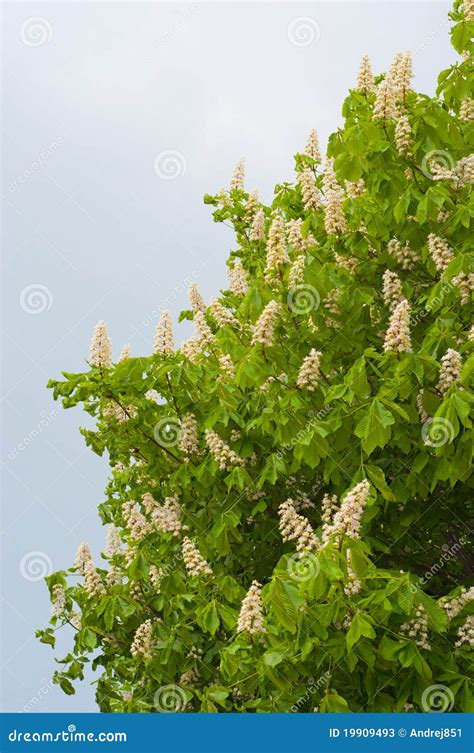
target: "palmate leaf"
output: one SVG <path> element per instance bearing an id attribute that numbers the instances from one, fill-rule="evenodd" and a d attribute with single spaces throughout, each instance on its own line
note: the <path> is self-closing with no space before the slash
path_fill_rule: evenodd
<path id="1" fill-rule="evenodd" d="M 355 428 L 355 434 L 362 440 L 361 444 L 366 453 L 370 455 L 376 447 L 384 447 L 390 439 L 391 433 L 390 427 L 396 422 L 393 415 L 382 403 L 379 399 L 374 398 L 368 409 L 364 410 L 363 414 Z"/>

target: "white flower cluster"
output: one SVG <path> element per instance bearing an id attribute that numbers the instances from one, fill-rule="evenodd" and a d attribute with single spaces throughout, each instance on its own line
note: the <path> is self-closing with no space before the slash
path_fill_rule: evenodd
<path id="1" fill-rule="evenodd" d="M 402 299 L 396 306 L 391 316 L 388 329 L 385 335 L 384 348 L 385 352 L 393 351 L 399 353 L 411 351 L 410 316 L 410 305 L 406 299 Z"/>
<path id="2" fill-rule="evenodd" d="M 393 119 L 397 116 L 396 95 L 396 89 L 393 78 L 389 73 L 381 82 L 377 88 L 373 112 L 372 116 L 374 120 L 382 120 L 384 121 Z"/>
<path id="3" fill-rule="evenodd" d="M 305 260 L 305 256 L 298 256 L 291 266 L 289 271 L 288 280 L 288 285 L 289 291 L 293 291 L 299 286 L 303 284 L 304 280 Z"/>
<path id="4" fill-rule="evenodd" d="M 450 621 L 456 617 L 470 601 L 474 600 L 474 586 L 467 590 L 463 587 L 459 596 L 453 598 L 453 599 L 445 601 L 441 603 L 442 608 L 445 610 Z"/>
<path id="5" fill-rule="evenodd" d="M 131 348 L 130 344 L 126 344 L 122 349 L 122 350 L 119 356 L 119 361 L 122 361 L 127 360 L 131 358 Z"/>
<path id="6" fill-rule="evenodd" d="M 308 356 L 305 357 L 300 368 L 297 379 L 297 386 L 302 389 L 304 388 L 310 391 L 314 391 L 319 385 L 319 380 L 321 371 L 320 364 L 322 353 L 313 348 L 312 348 Z"/>
<path id="7" fill-rule="evenodd" d="M 453 284 L 458 288 L 460 295 L 461 305 L 465 305 L 469 303 L 471 299 L 471 294 L 474 289 L 474 273 L 465 274 L 467 273 L 461 273 L 452 279 Z"/>
<path id="8" fill-rule="evenodd" d="M 214 335 L 211 329 L 207 323 L 204 315 L 201 311 L 197 311 L 194 315 L 194 323 L 198 337 L 199 344 L 202 348 L 210 345 L 214 342 Z"/>
<path id="9" fill-rule="evenodd" d="M 358 180 L 354 181 L 345 181 L 346 192 L 349 197 L 354 199 L 360 197 L 365 191 L 365 182 L 363 178 L 359 178 Z"/>
<path id="10" fill-rule="evenodd" d="M 61 584 L 55 584 L 52 589 L 52 600 L 51 617 L 59 617 L 64 613 L 66 601 L 66 596 L 64 588 Z"/>
<path id="11" fill-rule="evenodd" d="M 182 417 L 178 445 L 179 449 L 188 457 L 199 452 L 198 435 L 198 425 L 194 414 L 190 413 Z"/>
<path id="12" fill-rule="evenodd" d="M 342 291 L 340 288 L 334 288 L 328 292 L 324 299 L 324 305 L 332 314 L 336 315 L 340 314 L 340 308 L 339 303 Z"/>
<path id="13" fill-rule="evenodd" d="M 369 57 L 366 54 L 362 57 L 358 73 L 356 89 L 367 95 L 375 92 L 376 88 L 374 83 L 372 71 Z"/>
<path id="14" fill-rule="evenodd" d="M 223 354 L 219 356 L 219 364 L 221 372 L 218 377 L 218 381 L 223 381 L 227 379 L 233 379 L 235 376 L 235 368 L 230 355 L 228 354 Z"/>
<path id="15" fill-rule="evenodd" d="M 229 310 L 225 308 L 217 298 L 213 298 L 210 303 L 209 308 L 212 315 L 215 321 L 219 327 L 228 326 L 239 326 L 239 322 Z"/>
<path id="16" fill-rule="evenodd" d="M 462 358 L 458 351 L 451 348 L 449 348 L 441 360 L 439 379 L 437 386 L 438 391 L 443 395 L 447 392 L 451 385 L 457 382 L 460 376 L 462 368 Z"/>
<path id="17" fill-rule="evenodd" d="M 129 418 L 128 414 L 120 404 L 114 400 L 108 400 L 104 407 L 102 411 L 102 417 L 105 419 L 111 419 L 115 420 L 119 423 L 125 423 Z"/>
<path id="18" fill-rule="evenodd" d="M 395 90 L 395 96 L 397 101 L 404 102 L 408 91 L 410 90 L 410 85 L 413 74 L 412 56 L 410 50 L 403 53 L 398 53 L 395 57 L 391 68 L 390 75 L 393 79 Z"/>
<path id="19" fill-rule="evenodd" d="M 245 212 L 248 220 L 252 221 L 255 215 L 260 208 L 260 203 L 258 191 L 259 190 L 255 189 L 249 194 L 247 201 L 246 208 Z"/>
<path id="20" fill-rule="evenodd" d="M 400 264 L 404 270 L 412 268 L 417 261 L 418 256 L 414 250 L 410 246 L 407 241 L 403 247 L 401 243 L 398 239 L 394 238 L 388 242 L 388 251 Z"/>
<path id="21" fill-rule="evenodd" d="M 105 555 L 110 558 L 121 553 L 121 541 L 118 530 L 114 525 L 110 525 L 107 529 L 106 536 L 105 551 Z"/>
<path id="22" fill-rule="evenodd" d="M 298 173 L 297 179 L 300 187 L 304 208 L 309 211 L 314 211 L 321 207 L 322 204 L 320 195 L 316 184 L 314 175 L 311 169 L 307 168 Z"/>
<path id="23" fill-rule="evenodd" d="M 146 537 L 151 531 L 151 526 L 142 513 L 138 510 L 134 501 L 129 501 L 122 504 L 122 512 L 125 524 L 134 540 L 139 541 Z"/>
<path id="24" fill-rule="evenodd" d="M 230 184 L 230 190 L 244 190 L 245 168 L 245 160 L 241 158 L 238 162 L 231 177 Z"/>
<path id="25" fill-rule="evenodd" d="M 421 422 L 424 423 L 430 418 L 426 411 L 424 407 L 424 399 L 423 401 L 424 394 L 424 390 L 420 389 L 416 397 L 416 402 Z"/>
<path id="26" fill-rule="evenodd" d="M 462 101 L 460 108 L 459 115 L 460 120 L 467 123 L 471 122 L 474 118 L 474 99 L 470 98 L 467 98 Z"/>
<path id="27" fill-rule="evenodd" d="M 245 464 L 245 462 L 237 453 L 232 450 L 216 432 L 212 430 L 206 430 L 205 433 L 206 442 L 211 453 L 211 454 L 218 463 L 221 470 L 229 470 L 234 466 L 241 466 Z"/>
<path id="28" fill-rule="evenodd" d="M 458 648 L 467 643 L 470 647 L 474 647 L 474 615 L 469 615 L 466 619 L 464 623 L 460 627 L 457 633 L 457 637 L 458 639 L 455 643 L 455 647 Z"/>
<path id="29" fill-rule="evenodd" d="M 258 581 L 254 580 L 242 602 L 236 629 L 237 632 L 247 632 L 250 634 L 266 633 L 263 623 L 263 601 L 261 595 L 261 585 Z"/>
<path id="30" fill-rule="evenodd" d="M 194 337 L 187 339 L 183 342 L 180 348 L 182 354 L 192 363 L 196 363 L 202 353 L 202 350 L 198 339 Z"/>
<path id="31" fill-rule="evenodd" d="M 274 273 L 283 264 L 289 260 L 286 246 L 285 225 L 282 216 L 278 214 L 272 220 L 269 230 L 267 245 L 266 270 Z"/>
<path id="32" fill-rule="evenodd" d="M 466 21 L 474 21 L 474 0 L 463 0 L 463 9 Z"/>
<path id="33" fill-rule="evenodd" d="M 83 574 L 85 570 L 85 564 L 93 559 L 91 553 L 88 543 L 82 542 L 79 546 L 76 553 L 75 558 L 73 565 Z"/>
<path id="34" fill-rule="evenodd" d="M 474 154 L 470 154 L 457 162 L 455 166 L 454 173 L 455 182 L 461 187 L 465 185 L 468 185 L 474 182 Z"/>
<path id="35" fill-rule="evenodd" d="M 411 127 L 408 116 L 405 114 L 399 114 L 396 121 L 395 130 L 395 142 L 398 153 L 403 157 L 407 157 L 411 155 L 413 143 L 413 137 Z"/>
<path id="36" fill-rule="evenodd" d="M 168 311 L 164 311 L 160 317 L 159 321 L 156 328 L 154 342 L 154 352 L 158 354 L 169 355 L 173 354 L 174 350 L 174 341 L 173 336 L 172 321 L 170 313 Z"/>
<path id="37" fill-rule="evenodd" d="M 134 658 L 141 659 L 146 662 L 152 659 L 153 645 L 153 626 L 151 621 L 149 618 L 137 628 L 131 647 L 131 653 Z"/>
<path id="38" fill-rule="evenodd" d="M 361 590 L 362 586 L 361 580 L 357 578 L 355 573 L 352 568 L 352 554 L 351 550 L 347 550 L 347 574 L 348 580 L 344 587 L 344 593 L 350 597 L 356 595 Z"/>
<path id="39" fill-rule="evenodd" d="M 104 321 L 99 321 L 95 327 L 89 350 L 89 361 L 93 366 L 107 368 L 112 365 L 112 345 L 110 337 L 108 335 Z"/>
<path id="40" fill-rule="evenodd" d="M 338 499 L 336 495 L 324 494 L 322 501 L 322 513 L 321 517 L 322 521 L 322 540 L 323 544 L 328 542 L 333 529 L 332 528 L 332 519 L 334 514 L 338 508 Z"/>
<path id="41" fill-rule="evenodd" d="M 91 596 L 101 596 L 105 594 L 105 590 L 100 576 L 91 558 L 85 562 L 84 569 L 84 590 Z"/>
<path id="42" fill-rule="evenodd" d="M 247 273 L 239 262 L 235 262 L 233 267 L 228 268 L 228 272 L 229 286 L 232 293 L 237 296 L 242 297 L 246 294 L 248 287 Z"/>
<path id="43" fill-rule="evenodd" d="M 305 517 L 297 513 L 295 507 L 295 503 L 293 499 L 289 499 L 279 506 L 279 527 L 282 538 L 284 542 L 291 541 L 295 541 L 297 552 L 301 554 L 315 550 L 318 548 L 319 543 L 309 522 Z"/>
<path id="44" fill-rule="evenodd" d="M 449 246 L 446 240 L 439 237 L 432 233 L 428 237 L 428 249 L 438 271 L 438 272 L 443 273 L 454 257 L 452 249 Z"/>
<path id="45" fill-rule="evenodd" d="M 323 174 L 323 188 L 325 200 L 325 229 L 328 234 L 344 233 L 347 229 L 347 225 L 343 210 L 344 192 L 337 180 L 334 168 L 334 158 L 328 158 L 326 162 Z"/>
<path id="46" fill-rule="evenodd" d="M 333 534 L 339 535 L 344 534 L 351 538 L 356 539 L 360 539 L 361 518 L 367 502 L 370 490 L 370 486 L 368 480 L 363 480 L 347 493 L 342 502 L 341 505 L 334 515 L 332 524 L 327 530 L 329 536 Z"/>
<path id="47" fill-rule="evenodd" d="M 189 286 L 188 292 L 188 296 L 193 312 L 200 311 L 204 313 L 206 310 L 206 305 L 203 297 L 200 292 L 196 283 L 192 282 Z"/>
<path id="48" fill-rule="evenodd" d="M 358 265 L 358 260 L 354 257 L 345 257 L 335 252 L 335 260 L 336 264 L 347 271 L 352 275 L 356 272 Z"/>
<path id="49" fill-rule="evenodd" d="M 191 541 L 188 537 L 184 537 L 182 544 L 182 554 L 184 563 L 187 571 L 190 576 L 198 576 L 201 574 L 208 576 L 212 575 L 212 571 L 208 563 L 202 556 L 193 541 Z"/>
<path id="50" fill-rule="evenodd" d="M 425 609 L 420 604 L 415 611 L 415 618 L 401 625 L 401 629 L 408 637 L 413 638 L 417 646 L 426 650 L 432 650 L 428 640 L 428 621 Z"/>
<path id="51" fill-rule="evenodd" d="M 155 565 L 151 565 L 149 569 L 149 574 L 150 580 L 155 590 L 159 592 L 160 585 L 163 578 L 165 574 L 163 569 L 158 567 Z"/>
<path id="52" fill-rule="evenodd" d="M 256 322 L 253 329 L 251 344 L 259 343 L 271 347 L 274 343 L 274 333 L 277 317 L 280 312 L 280 305 L 276 300 L 271 300 L 265 307 Z"/>
<path id="53" fill-rule="evenodd" d="M 316 130 L 312 129 L 310 132 L 306 146 L 304 152 L 305 155 L 313 159 L 317 162 L 321 162 L 321 155 L 318 136 Z"/>
<path id="54" fill-rule="evenodd" d="M 396 273 L 386 270 L 383 276 L 383 295 L 385 303 L 391 311 L 394 309 L 403 297 L 401 281 Z"/>
<path id="55" fill-rule="evenodd" d="M 313 236 L 309 234 L 304 238 L 302 234 L 302 228 L 303 222 L 301 218 L 290 220 L 287 223 L 287 227 L 288 241 L 296 254 L 301 254 L 306 252 L 311 246 L 315 245 L 316 242 Z"/>
<path id="56" fill-rule="evenodd" d="M 152 520 L 157 529 L 164 533 L 171 533 L 175 536 L 179 536 L 184 527 L 181 521 L 181 509 L 178 497 L 174 496 L 172 497 L 166 497 L 163 505 L 156 504 L 152 512 Z"/>
<path id="57" fill-rule="evenodd" d="M 255 215 L 253 219 L 250 231 L 250 237 L 249 235 L 251 241 L 261 241 L 265 240 L 265 215 L 263 210 L 259 210 Z"/>
<path id="58" fill-rule="evenodd" d="M 179 682 L 179 686 L 193 685 L 199 678 L 199 674 L 195 668 L 191 668 L 183 673 L 180 677 Z"/>

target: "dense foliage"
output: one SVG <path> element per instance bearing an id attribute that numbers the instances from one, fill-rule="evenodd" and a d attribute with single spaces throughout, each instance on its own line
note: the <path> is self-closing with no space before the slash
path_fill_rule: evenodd
<path id="1" fill-rule="evenodd" d="M 472 454 L 472 254 L 468 253 L 474 205 L 471 192 L 473 174 L 472 3 L 454 4 L 452 40 L 462 59 L 440 74 L 435 98 L 412 91 L 410 55 L 398 54 L 388 74 L 373 78 L 367 58 L 362 61 L 358 82 L 343 104 L 344 126 L 330 137 L 324 161 L 313 131 L 305 150 L 296 155 L 296 183 L 277 184 L 271 208 L 243 188 L 243 164 L 237 166 L 229 190 L 205 198 L 218 222 L 232 223 L 238 244 L 229 259 L 230 285 L 208 307 L 192 285 L 191 306 L 181 317 L 194 320 L 198 337 L 175 350 L 168 314 L 158 323 L 154 355 L 111 360 L 108 336 L 102 323 L 96 329 L 87 371 L 50 383 L 66 408 L 80 403 L 97 421 L 96 431 L 81 430 L 92 451 L 110 457 L 111 475 L 99 513 L 109 530 L 103 567 L 93 563 L 87 545 L 81 545 L 74 566 L 46 578 L 54 602 L 51 626 L 37 634 L 54 647 L 56 631 L 68 623 L 75 629 L 74 644 L 54 678 L 68 694 L 90 657 L 100 671 L 96 698 L 101 711 L 385 711 L 469 709 L 468 664 L 473 624 L 469 612 L 473 593 L 464 588 L 473 564 L 467 549 Z"/>

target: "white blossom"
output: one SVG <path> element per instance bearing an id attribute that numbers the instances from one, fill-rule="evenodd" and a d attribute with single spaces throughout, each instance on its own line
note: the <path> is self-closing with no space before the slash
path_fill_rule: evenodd
<path id="1" fill-rule="evenodd" d="M 261 595 L 261 585 L 258 581 L 254 580 L 250 588 L 242 602 L 236 629 L 237 632 L 247 632 L 250 634 L 266 633 L 263 623 L 263 601 Z"/>
<path id="2" fill-rule="evenodd" d="M 89 357 L 89 362 L 94 366 L 107 368 L 112 365 L 112 345 L 110 337 L 108 335 L 104 321 L 99 321 L 95 327 L 92 339 L 90 344 Z"/>

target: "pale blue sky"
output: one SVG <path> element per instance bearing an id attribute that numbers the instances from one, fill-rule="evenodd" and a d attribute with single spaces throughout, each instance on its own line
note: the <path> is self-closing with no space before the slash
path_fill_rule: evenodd
<path id="1" fill-rule="evenodd" d="M 293 154 L 304 145 L 309 129 L 316 127 L 323 143 L 341 121 L 340 110 L 345 93 L 355 80 L 360 56 L 369 52 L 376 72 L 386 69 L 396 51 L 414 50 L 415 87 L 432 94 L 438 71 L 457 59 L 448 41 L 447 2 L 182 3 L 36 2 L 4 4 L 3 68 L 4 166 L 2 201 L 4 227 L 3 394 L 4 443 L 3 448 L 3 710 L 86 711 L 95 709 L 93 689 L 82 683 L 72 699 L 47 684 L 54 667 L 52 649 L 35 642 L 34 628 L 46 625 L 50 610 L 43 580 L 35 580 L 35 551 L 40 566 L 69 567 L 79 542 L 88 540 L 96 553 L 102 548 L 103 534 L 96 512 L 106 482 L 107 464 L 87 450 L 77 428 L 88 420 L 80 411 L 56 412 L 45 382 L 62 370 L 81 371 L 95 321 L 105 318 L 117 353 L 129 341 L 134 354 L 150 353 L 157 308 L 168 298 L 174 319 L 186 303 L 184 279 L 192 274 L 208 299 L 225 281 L 225 260 L 235 241 L 227 228 L 214 224 L 201 196 L 226 184 L 238 158 L 246 157 L 248 188 L 259 187 L 262 197 L 269 201 L 275 182 L 292 178 Z M 154 169 L 156 156 L 168 149 L 176 153 L 177 178 L 165 180 Z M 189 335 L 186 324 L 176 339 Z M 67 652 L 66 634 L 59 649 Z"/>

